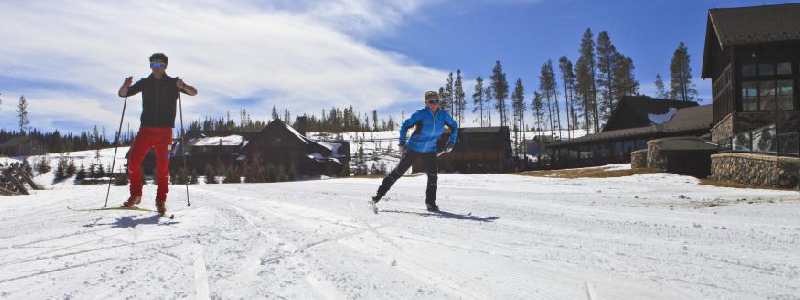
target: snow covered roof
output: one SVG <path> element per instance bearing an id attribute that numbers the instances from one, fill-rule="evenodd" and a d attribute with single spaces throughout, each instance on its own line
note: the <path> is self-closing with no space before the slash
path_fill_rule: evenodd
<path id="1" fill-rule="evenodd" d="M 648 118 L 652 124 L 663 124 L 669 121 L 675 113 L 677 110 L 677 108 L 671 107 L 666 113 L 660 114 L 648 113 Z"/>
<path id="2" fill-rule="evenodd" d="M 241 135 L 227 135 L 229 136 L 209 137 L 204 137 L 198 138 L 188 143 L 193 146 L 237 146 L 241 145 L 245 141 Z"/>

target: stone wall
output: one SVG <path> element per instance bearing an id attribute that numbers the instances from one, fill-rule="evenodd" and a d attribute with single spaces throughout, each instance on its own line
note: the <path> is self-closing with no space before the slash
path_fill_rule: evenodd
<path id="1" fill-rule="evenodd" d="M 648 168 L 661 170 L 662 171 L 666 171 L 667 167 L 667 158 L 661 154 L 660 149 L 660 139 L 658 140 L 652 140 L 648 142 L 647 165 Z"/>
<path id="2" fill-rule="evenodd" d="M 726 140 L 733 136 L 733 125 L 734 113 L 731 113 L 718 123 L 711 129 L 712 142 L 719 144 L 727 144 Z"/>
<path id="3" fill-rule="evenodd" d="M 646 149 L 642 149 L 644 150 L 640 150 L 632 152 L 631 153 L 630 158 L 631 156 L 631 167 L 632 169 L 643 168 L 647 168 L 647 162 L 648 150 Z"/>
<path id="4" fill-rule="evenodd" d="M 771 187 L 791 188 L 796 189 L 800 188 L 800 158 L 751 153 L 722 153 L 712 155 L 712 173 L 710 177 L 715 180 L 724 181 L 747 185 Z"/>

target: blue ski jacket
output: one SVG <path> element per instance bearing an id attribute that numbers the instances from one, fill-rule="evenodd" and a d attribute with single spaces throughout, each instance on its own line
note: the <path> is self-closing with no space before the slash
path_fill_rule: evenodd
<path id="1" fill-rule="evenodd" d="M 451 133 L 449 139 L 449 143 L 455 143 L 457 138 L 458 130 L 458 123 L 451 117 L 447 111 L 439 109 L 436 113 L 427 108 L 423 108 L 413 113 L 410 118 L 404 121 L 400 130 L 400 143 L 402 144 L 406 139 L 407 129 L 416 126 L 416 128 L 406 143 L 406 147 L 415 152 L 422 153 L 427 153 L 436 152 L 436 142 L 438 137 L 443 133 L 446 125 L 451 128 Z"/>

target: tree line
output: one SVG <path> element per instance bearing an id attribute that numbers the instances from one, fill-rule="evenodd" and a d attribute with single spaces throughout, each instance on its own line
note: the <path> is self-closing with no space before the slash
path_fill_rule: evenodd
<path id="1" fill-rule="evenodd" d="M 574 63 L 566 55 L 559 58 L 556 67 L 552 58 L 545 61 L 539 70 L 539 85 L 527 101 L 522 78 L 517 78 L 512 91 L 500 61 L 496 61 L 488 78 L 477 76 L 472 96 L 472 112 L 477 114 L 476 122 L 482 127 L 496 125 L 511 127 L 515 134 L 515 139 L 519 146 L 520 132 L 531 130 L 525 121 L 525 114 L 530 108 L 534 131 L 550 131 L 552 135 L 560 137 L 565 133 L 567 138 L 575 137 L 575 130 L 584 129 L 587 133 L 600 131 L 601 125 L 607 122 L 621 97 L 639 95 L 640 84 L 633 72 L 635 68 L 633 59 L 619 51 L 613 43 L 607 31 L 602 31 L 595 37 L 590 27 L 583 33 L 578 50 L 578 58 Z M 656 97 L 687 101 L 695 100 L 698 94 L 692 82 L 690 59 L 686 46 L 681 42 L 673 54 L 670 64 L 670 79 L 669 90 L 665 89 L 660 73 L 656 77 Z M 439 90 L 443 108 L 450 110 L 457 121 L 462 123 L 467 108 L 462 83 L 461 69 L 457 69 L 455 79 L 451 71 L 444 84 Z M 493 110 L 500 117 L 496 124 L 491 120 Z M 511 115 L 507 102 L 510 98 Z"/>

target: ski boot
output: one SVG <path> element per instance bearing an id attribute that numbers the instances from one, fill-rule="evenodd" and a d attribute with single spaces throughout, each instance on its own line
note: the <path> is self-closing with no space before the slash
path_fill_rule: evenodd
<path id="1" fill-rule="evenodd" d="M 162 216 L 166 216 L 166 206 L 165 204 L 166 200 L 162 200 L 156 199 L 156 203 L 157 213 Z"/>
<path id="2" fill-rule="evenodd" d="M 141 203 L 141 196 L 130 196 L 128 200 L 121 206 L 129 208 L 133 208 L 135 207 Z"/>
<path id="3" fill-rule="evenodd" d="M 372 201 L 373 204 L 377 204 L 380 200 L 382 197 L 383 196 L 376 195 L 371 197 Z"/>
<path id="4" fill-rule="evenodd" d="M 426 206 L 428 212 L 439 213 L 440 211 L 437 205 L 435 204 L 431 204 L 427 203 Z"/>

